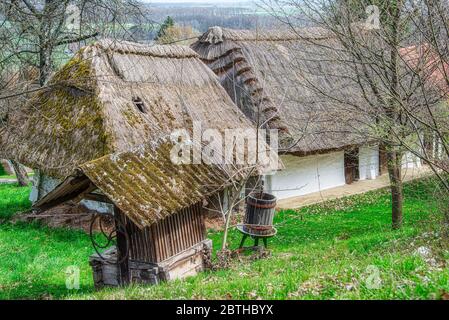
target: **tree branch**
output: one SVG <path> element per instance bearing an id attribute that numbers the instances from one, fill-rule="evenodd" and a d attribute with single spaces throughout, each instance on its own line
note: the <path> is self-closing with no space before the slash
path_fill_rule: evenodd
<path id="1" fill-rule="evenodd" d="M 69 38 L 63 39 L 55 43 L 55 46 L 65 45 L 82 41 L 92 38 L 97 37 L 99 34 L 98 30 L 97 32 L 96 32 L 92 34 L 81 36 L 74 38 Z"/>

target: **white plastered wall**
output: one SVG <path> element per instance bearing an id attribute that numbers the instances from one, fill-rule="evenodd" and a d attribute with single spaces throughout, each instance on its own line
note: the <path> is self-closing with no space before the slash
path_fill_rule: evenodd
<path id="1" fill-rule="evenodd" d="M 363 146 L 359 148 L 359 166 L 360 180 L 369 180 L 376 179 L 379 175 L 379 147 L 376 145 L 372 146 Z"/>
<path id="2" fill-rule="evenodd" d="M 288 155 L 280 157 L 285 167 L 285 169 L 273 175 L 266 176 L 265 183 L 266 190 L 279 198 L 277 199 L 284 199 L 308 194 L 340 186 L 345 185 L 344 164 L 344 151 L 340 152 L 334 152 L 325 154 L 302 157 Z"/>

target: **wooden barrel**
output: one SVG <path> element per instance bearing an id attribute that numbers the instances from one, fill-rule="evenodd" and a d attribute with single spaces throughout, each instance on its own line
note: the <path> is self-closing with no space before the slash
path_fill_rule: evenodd
<path id="1" fill-rule="evenodd" d="M 246 201 L 247 207 L 246 205 L 245 225 L 244 230 L 252 234 L 259 235 L 263 235 L 270 234 L 272 231 L 273 221 L 277 200 L 275 196 L 270 194 L 264 193 L 253 193 L 248 196 Z"/>

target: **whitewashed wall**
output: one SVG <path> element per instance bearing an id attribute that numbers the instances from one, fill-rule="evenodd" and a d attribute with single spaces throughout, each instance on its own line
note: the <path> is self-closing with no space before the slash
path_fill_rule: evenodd
<path id="1" fill-rule="evenodd" d="M 414 153 L 408 151 L 403 155 L 402 162 L 402 167 L 405 168 L 421 168 L 422 166 L 422 162 L 420 158 L 418 156 L 414 155 Z M 424 140 L 424 136 L 420 133 L 420 137 L 410 137 L 408 138 L 412 140 L 407 143 L 409 148 L 416 151 L 416 153 L 421 155 L 424 153 L 422 148 L 420 142 Z"/>
<path id="2" fill-rule="evenodd" d="M 37 201 L 41 199 L 51 191 L 62 182 L 61 180 L 51 177 L 47 175 L 41 174 L 36 170 L 35 174 L 31 180 L 32 180 L 32 187 L 29 199 L 33 204 Z M 38 185 L 40 186 L 40 190 L 39 191 L 37 187 Z M 39 199 L 38 197 L 39 194 Z"/>
<path id="3" fill-rule="evenodd" d="M 369 180 L 376 179 L 379 175 L 379 146 L 363 146 L 359 148 L 359 166 L 360 180 Z"/>
<path id="4" fill-rule="evenodd" d="M 334 152 L 332 153 L 304 157 L 290 156 L 280 156 L 285 168 L 273 175 L 266 177 L 265 184 L 267 191 L 276 195 L 279 199 L 283 199 L 308 194 L 335 187 L 345 185 L 344 164 L 344 152 Z"/>
<path id="5" fill-rule="evenodd" d="M 38 173 L 34 175 L 32 181 L 33 185 L 31 191 L 29 199 L 33 204 L 37 201 L 41 199 L 47 194 L 57 186 L 63 181 L 51 177 L 46 175 L 39 175 Z M 99 213 L 106 213 L 113 214 L 113 206 L 109 204 L 88 200 L 82 200 L 80 203 L 90 210 L 95 211 Z M 38 192 L 38 187 L 36 186 L 40 184 L 40 192 Z M 41 196 L 38 200 L 38 193 Z"/>
<path id="6" fill-rule="evenodd" d="M 422 163 L 420 158 L 416 156 L 412 153 L 410 152 L 406 152 L 403 157 L 402 162 L 402 167 L 405 168 L 418 168 L 422 167 Z"/>
<path id="7" fill-rule="evenodd" d="M 436 159 L 440 159 L 440 160 L 444 159 L 444 148 L 442 140 L 438 137 L 436 133 L 434 134 L 433 145 L 433 152 L 432 156 Z"/>

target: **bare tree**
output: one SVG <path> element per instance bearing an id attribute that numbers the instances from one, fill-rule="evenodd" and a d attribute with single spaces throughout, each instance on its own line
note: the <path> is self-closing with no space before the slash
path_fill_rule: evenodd
<path id="1" fill-rule="evenodd" d="M 430 139 L 420 139 L 421 147 L 421 153 L 416 155 L 421 158 L 433 169 L 440 179 L 445 189 L 449 192 L 449 184 L 445 175 L 449 174 L 449 118 L 447 110 L 447 106 L 449 83 L 449 6 L 447 1 L 431 0 L 425 0 L 419 3 L 413 2 L 413 7 L 416 14 L 412 19 L 413 27 L 419 35 L 419 51 L 415 53 L 416 59 L 412 61 L 408 64 L 410 68 L 418 77 L 423 78 L 423 86 L 432 86 L 436 90 L 442 91 L 443 101 L 438 109 L 430 108 L 427 104 L 423 113 L 415 115 L 417 122 L 425 129 L 425 133 Z M 439 174 L 442 172 L 446 174 Z"/>
<path id="2" fill-rule="evenodd" d="M 2 30 L 2 37 L 7 38 L 1 45 L 8 54 L 1 60 L 0 64 L 22 62 L 38 68 L 39 72 L 39 83 L 43 87 L 58 61 L 58 55 L 63 55 L 66 47 L 72 44 L 83 43 L 87 40 L 100 36 L 110 36 L 116 38 L 122 32 L 122 37 L 127 31 L 125 24 L 135 18 L 138 19 L 141 14 L 141 8 L 138 1 L 130 0 L 115 0 L 111 1 L 97 0 L 22 0 L 20 1 L 3 1 L 0 10 L 5 26 Z"/>
<path id="3" fill-rule="evenodd" d="M 25 168 L 24 166 L 13 160 L 11 160 L 11 163 L 15 171 L 19 186 L 25 186 L 29 185 L 30 182 Z"/>
<path id="4" fill-rule="evenodd" d="M 22 105 L 28 99 L 29 95 L 45 87 L 52 73 L 71 58 L 73 53 L 88 41 L 99 37 L 120 38 L 134 38 L 127 26 L 127 21 L 136 23 L 147 20 L 145 8 L 137 1 L 131 0 L 20 0 L 5 0 L 0 3 L 0 113 L 2 117 L 2 126 L 6 126 L 9 113 Z M 17 164 L 16 174 L 19 181 L 24 182 L 28 180 L 21 165 Z"/>
<path id="5" fill-rule="evenodd" d="M 447 87 L 444 91 L 434 83 L 434 70 L 441 65 L 432 60 L 430 52 L 436 52 L 443 57 L 447 50 L 447 32 L 445 44 L 440 41 L 445 36 L 433 40 L 436 49 L 429 51 L 423 50 L 427 42 L 423 39 L 431 40 L 436 35 L 425 16 L 438 8 L 440 16 L 439 32 L 447 30 L 447 20 L 441 25 L 446 13 L 442 11 L 445 1 L 430 0 L 421 2 L 404 0 L 385 1 L 319 0 L 269 0 L 264 2 L 268 11 L 301 37 L 298 28 L 299 24 L 296 13 L 303 19 L 304 15 L 312 25 L 317 27 L 333 39 L 330 46 L 305 37 L 310 45 L 306 50 L 319 48 L 321 53 L 316 59 L 326 59 L 331 63 L 341 67 L 342 73 L 336 74 L 329 70 L 319 70 L 321 76 L 330 81 L 340 81 L 345 83 L 340 92 L 330 91 L 320 83 L 315 83 L 309 75 L 314 71 L 302 70 L 302 76 L 307 86 L 314 90 L 318 96 L 334 104 L 340 110 L 342 115 L 352 115 L 350 120 L 356 133 L 384 147 L 388 161 L 388 169 L 392 199 L 392 225 L 394 229 L 401 228 L 403 217 L 403 209 L 402 164 L 404 155 L 409 152 L 428 163 L 432 162 L 432 168 L 437 175 L 444 167 L 423 154 L 421 148 L 425 143 L 423 138 L 424 132 L 435 131 L 442 118 L 436 111 L 447 96 Z M 447 138 L 438 129 L 437 133 L 444 148 L 447 149 Z M 357 98 L 350 94 L 344 94 L 352 90 L 358 91 Z M 447 181 L 440 176 L 442 184 L 447 187 Z M 425 36 L 420 30 L 426 30 L 430 35 Z M 336 121 L 348 121 L 346 116 Z M 298 60 L 302 56 L 298 52 Z"/>

